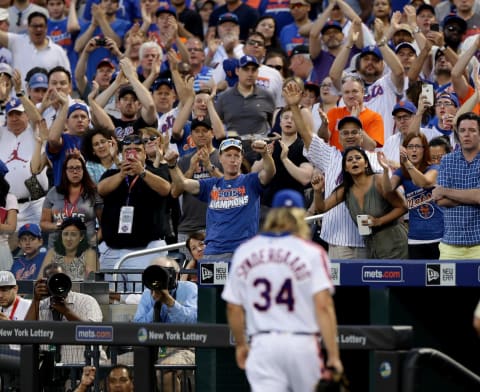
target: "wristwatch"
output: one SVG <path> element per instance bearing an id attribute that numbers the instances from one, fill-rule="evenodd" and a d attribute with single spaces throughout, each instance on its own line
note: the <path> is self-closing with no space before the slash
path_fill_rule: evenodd
<path id="1" fill-rule="evenodd" d="M 146 175 L 146 172 L 145 167 L 143 171 L 143 172 L 139 174 L 139 177 L 143 179 L 144 179 Z"/>
<path id="2" fill-rule="evenodd" d="M 418 25 L 413 29 L 413 33 L 419 33 L 420 31 L 420 29 Z"/>
<path id="3" fill-rule="evenodd" d="M 168 165 L 168 167 L 169 169 L 173 169 L 177 166 L 177 162 L 176 162 L 172 165 Z"/>

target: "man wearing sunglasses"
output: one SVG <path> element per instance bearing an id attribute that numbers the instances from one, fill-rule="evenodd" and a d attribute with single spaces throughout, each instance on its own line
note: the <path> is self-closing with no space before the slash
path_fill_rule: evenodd
<path id="1" fill-rule="evenodd" d="M 230 138 L 224 140 L 220 145 L 220 161 L 224 172 L 224 176 L 197 180 L 185 178 L 177 166 L 177 153 L 169 149 L 165 155 L 174 187 L 180 191 L 185 191 L 197 196 L 199 200 L 207 203 L 205 251 L 204 258 L 228 260 L 237 246 L 257 233 L 258 229 L 260 209 L 260 197 L 263 192 L 263 187 L 269 183 L 275 174 L 275 165 L 271 155 L 271 147 L 261 140 L 257 140 L 252 143 L 252 150 L 261 154 L 263 161 L 263 168 L 257 173 L 242 174 L 241 167 L 244 156 L 242 141 L 237 139 Z"/>
<path id="2" fill-rule="evenodd" d="M 117 169 L 106 170 L 98 185 L 98 191 L 104 201 L 103 217 L 101 225 L 104 241 L 99 247 L 100 254 L 100 265 L 102 269 L 111 269 L 122 256 L 137 250 L 163 246 L 166 233 L 167 215 L 167 197 L 171 188 L 168 178 L 167 168 L 163 166 L 156 168 L 152 166 L 145 167 L 146 155 L 143 139 L 136 135 L 128 135 L 122 142 L 122 161 Z M 128 260 L 121 268 L 146 268 L 152 256 L 140 256 Z M 131 275 L 124 280 L 142 280 L 137 276 Z M 129 291 L 133 287 L 128 286 Z"/>

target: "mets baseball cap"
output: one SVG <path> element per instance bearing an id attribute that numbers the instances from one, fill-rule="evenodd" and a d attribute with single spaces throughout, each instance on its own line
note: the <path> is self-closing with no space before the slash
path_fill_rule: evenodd
<path id="1" fill-rule="evenodd" d="M 81 110 L 87 113 L 88 117 L 89 115 L 89 111 L 87 105 L 77 102 L 76 102 L 69 106 L 69 108 L 67 114 L 67 118 L 69 118 L 72 113 L 77 110 Z"/>
<path id="2" fill-rule="evenodd" d="M 309 54 L 309 50 L 308 46 L 304 45 L 296 45 L 292 50 L 290 54 L 290 58 L 298 54 Z"/>
<path id="3" fill-rule="evenodd" d="M 272 208 L 293 208 L 291 207 L 300 208 L 304 208 L 304 199 L 302 195 L 297 191 L 290 189 L 286 189 L 276 192 L 272 200 Z"/>
<path id="4" fill-rule="evenodd" d="M 426 10 L 430 11 L 434 16 L 435 14 L 435 10 L 433 6 L 429 4 L 425 3 L 422 4 L 417 7 L 416 11 L 416 15 L 419 15 L 422 11 Z"/>
<path id="5" fill-rule="evenodd" d="M 40 72 L 32 75 L 28 83 L 29 88 L 33 89 L 36 88 L 48 88 L 48 76 L 45 74 Z"/>
<path id="6" fill-rule="evenodd" d="M 210 120 L 206 118 L 202 119 L 204 120 L 194 119 L 192 120 L 190 128 L 192 131 L 198 127 L 202 126 L 209 130 L 213 128 L 212 127 Z"/>
<path id="7" fill-rule="evenodd" d="M 459 105 L 460 107 L 458 98 L 456 94 L 445 92 L 441 92 L 443 93 L 439 93 L 436 97 L 436 101 L 437 101 L 442 98 L 447 99 L 449 99 L 458 109 Z"/>
<path id="8" fill-rule="evenodd" d="M 172 79 L 168 77 L 159 77 L 153 82 L 151 87 L 150 89 L 152 92 L 158 89 L 160 86 L 165 85 L 169 87 L 170 89 L 174 89 L 175 88 L 174 83 Z"/>
<path id="9" fill-rule="evenodd" d="M 0 287 L 11 286 L 16 286 L 16 280 L 13 274 L 9 271 L 0 271 Z"/>
<path id="10" fill-rule="evenodd" d="M 245 67 L 249 65 L 254 65 L 258 67 L 260 66 L 256 58 L 252 56 L 247 55 L 243 55 L 239 60 L 239 64 L 237 65 L 241 68 Z"/>
<path id="11" fill-rule="evenodd" d="M 176 17 L 176 12 L 175 8 L 172 7 L 167 4 L 162 4 L 156 11 L 155 15 L 158 17 L 160 14 L 164 13 L 168 13 Z"/>
<path id="12" fill-rule="evenodd" d="M 104 58 L 103 58 L 98 62 L 96 67 L 97 69 L 102 65 L 107 65 L 111 67 L 109 68 L 115 69 L 117 69 L 116 68 L 113 62 L 110 58 L 106 57 Z"/>
<path id="13" fill-rule="evenodd" d="M 321 34 L 323 34 L 329 29 L 333 28 L 338 30 L 342 32 L 343 30 L 342 25 L 338 22 L 333 20 L 329 20 L 324 26 L 321 30 Z"/>
<path id="14" fill-rule="evenodd" d="M 368 54 L 372 54 L 379 58 L 379 59 L 383 60 L 383 57 L 378 47 L 373 45 L 369 45 L 369 46 L 364 47 L 359 55 L 359 58 L 361 58 Z"/>
<path id="15" fill-rule="evenodd" d="M 134 96 L 137 100 L 137 95 L 132 86 L 131 85 L 127 85 L 122 87 L 121 87 L 118 94 L 118 99 L 120 99 L 124 97 L 125 95 L 130 94 Z"/>
<path id="16" fill-rule="evenodd" d="M 416 114 L 417 110 L 416 106 L 410 101 L 406 100 L 405 101 L 401 101 L 395 105 L 392 111 L 392 115 L 394 115 L 398 112 L 400 111 L 404 111 L 412 114 Z"/>
<path id="17" fill-rule="evenodd" d="M 337 127 L 339 130 L 347 123 L 354 123 L 358 125 L 360 129 L 363 129 L 363 125 L 359 118 L 352 116 L 346 116 L 339 120 Z"/>
<path id="18" fill-rule="evenodd" d="M 15 111 L 24 112 L 25 110 L 23 105 L 20 100 L 21 99 L 16 98 L 12 98 L 6 105 L 5 110 L 7 114 L 11 112 L 11 111 Z"/>
<path id="19" fill-rule="evenodd" d="M 219 147 L 219 151 L 222 152 L 228 149 L 229 148 L 235 148 L 243 152 L 242 140 L 231 138 L 229 138 L 222 141 Z"/>
<path id="20" fill-rule="evenodd" d="M 35 237 L 40 238 L 42 237 L 42 233 L 40 227 L 36 224 L 31 224 L 29 223 L 24 225 L 20 228 L 18 232 L 18 236 L 19 238 L 24 235 L 26 234 L 30 234 Z"/>
<path id="21" fill-rule="evenodd" d="M 238 25 L 239 24 L 239 20 L 237 15 L 233 13 L 230 12 L 220 15 L 217 21 L 217 26 L 224 23 L 228 22 L 232 22 Z"/>
<path id="22" fill-rule="evenodd" d="M 413 44 L 408 42 L 400 42 L 395 48 L 395 53 L 397 54 L 400 50 L 404 48 L 408 48 L 411 49 L 418 57 L 419 52 L 417 47 Z"/>

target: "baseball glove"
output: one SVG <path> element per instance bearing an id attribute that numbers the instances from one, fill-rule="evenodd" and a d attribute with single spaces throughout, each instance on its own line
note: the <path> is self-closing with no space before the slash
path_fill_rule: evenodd
<path id="1" fill-rule="evenodd" d="M 350 392 L 349 385 L 349 381 L 346 376 L 345 373 L 341 373 L 337 372 L 335 368 L 329 368 L 332 374 L 332 379 L 322 379 L 318 382 L 316 387 L 315 392 Z"/>

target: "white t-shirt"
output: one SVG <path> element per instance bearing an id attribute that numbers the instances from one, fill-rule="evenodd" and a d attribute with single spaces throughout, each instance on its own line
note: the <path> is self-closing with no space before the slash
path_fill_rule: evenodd
<path id="1" fill-rule="evenodd" d="M 257 236 L 238 247 L 233 256 L 228 280 L 223 290 L 222 297 L 227 302 L 242 306 L 246 313 L 247 334 L 251 335 L 263 331 L 277 331 L 297 333 L 315 333 L 320 331 L 316 320 L 314 306 L 314 295 L 320 291 L 328 290 L 333 293 L 334 289 L 330 276 L 330 261 L 324 250 L 318 245 L 289 234 L 281 235 L 262 234 Z"/>

